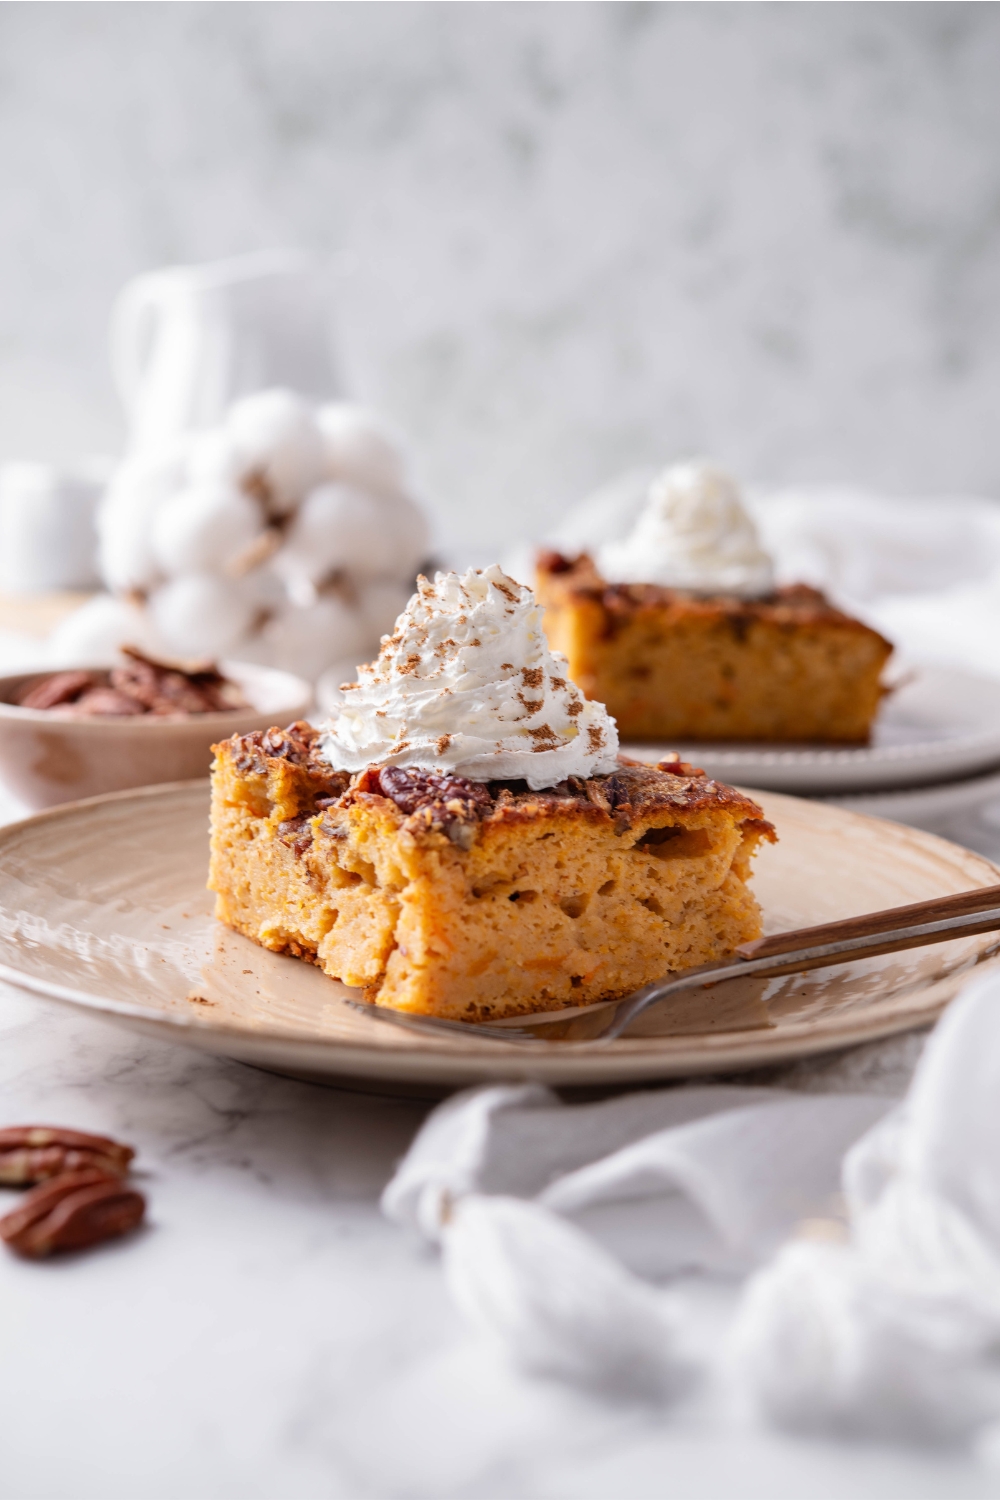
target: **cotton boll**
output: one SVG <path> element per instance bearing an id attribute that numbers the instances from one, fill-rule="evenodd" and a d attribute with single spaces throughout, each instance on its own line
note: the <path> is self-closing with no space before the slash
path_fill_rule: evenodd
<path id="1" fill-rule="evenodd" d="M 347 484 L 325 484 L 312 491 L 302 503 L 292 522 L 277 567 L 285 578 L 302 577 L 316 582 L 335 571 L 346 571 L 359 581 L 390 577 L 412 581 L 416 568 L 426 555 L 428 530 L 425 518 L 413 502 L 403 497 L 378 497 Z"/>
<path id="2" fill-rule="evenodd" d="M 192 439 L 187 467 L 188 476 L 192 482 L 219 482 L 237 485 L 241 477 L 243 466 L 238 448 L 233 438 L 224 426 L 200 432 Z"/>
<path id="3" fill-rule="evenodd" d="M 254 569 L 239 580 L 244 593 L 252 602 L 256 610 L 276 611 L 282 608 L 287 601 L 287 591 L 285 583 L 277 574 L 270 563 Z"/>
<path id="4" fill-rule="evenodd" d="M 141 607 L 106 593 L 97 595 L 60 622 L 50 636 L 47 649 L 48 658 L 54 668 L 110 666 L 116 664 L 121 646 L 131 644 L 147 650 L 156 649 L 148 613 Z"/>
<path id="5" fill-rule="evenodd" d="M 324 445 L 312 408 L 292 391 L 276 388 L 245 397 L 233 404 L 227 415 L 225 430 L 235 452 L 240 477 L 259 475 L 268 489 L 272 512 L 281 515 L 290 513 L 302 498 L 323 477 L 325 462 Z"/>
<path id="6" fill-rule="evenodd" d="M 143 503 L 145 498 L 119 491 L 107 497 L 97 519 L 99 571 L 104 582 L 111 588 L 123 591 L 148 589 L 156 580 L 158 571 L 152 545 L 152 511 Z"/>
<path id="7" fill-rule="evenodd" d="M 175 578 L 156 591 L 150 599 L 150 610 L 155 627 L 167 650 L 181 657 L 217 658 L 230 652 L 249 631 L 256 611 L 253 600 L 239 582 L 220 576 L 203 573 L 190 573 Z"/>
<path id="8" fill-rule="evenodd" d="M 220 570 L 246 549 L 263 528 L 264 520 L 260 506 L 251 497 L 227 484 L 218 481 L 193 484 L 179 491 L 158 509 L 153 524 L 153 550 L 157 563 L 166 574 Z"/>
<path id="9" fill-rule="evenodd" d="M 406 607 L 413 592 L 409 584 L 398 583 L 392 580 L 381 579 L 364 584 L 359 590 L 359 608 L 371 645 L 371 653 L 376 654 L 381 635 L 391 633 L 399 615 Z"/>
<path id="10" fill-rule="evenodd" d="M 307 607 L 289 605 L 261 631 L 261 640 L 266 650 L 266 661 L 315 681 L 331 663 L 345 659 L 365 660 L 365 634 L 360 615 L 336 596 L 326 595 Z"/>
<path id="11" fill-rule="evenodd" d="M 388 423 L 368 408 L 347 403 L 330 403 L 320 408 L 316 417 L 325 448 L 325 472 L 330 479 L 350 484 L 382 494 L 398 494 L 404 492 L 406 485 L 406 463 L 402 443 Z"/>
<path id="12" fill-rule="evenodd" d="M 186 460 L 186 449 L 179 445 L 165 453 L 128 458 L 118 467 L 98 510 L 96 521 L 99 544 L 99 566 L 104 581 L 112 590 L 123 591 L 149 588 L 157 579 L 159 571 L 152 545 L 152 529 L 157 512 L 183 482 Z"/>
<path id="13" fill-rule="evenodd" d="M 348 571 L 362 579 L 396 571 L 397 548 L 392 522 L 383 502 L 353 487 L 341 484 L 326 484 L 312 490 L 303 502 L 290 525 L 285 545 L 276 563 L 282 575 L 290 579 L 303 578 L 316 582 L 335 571 Z"/>

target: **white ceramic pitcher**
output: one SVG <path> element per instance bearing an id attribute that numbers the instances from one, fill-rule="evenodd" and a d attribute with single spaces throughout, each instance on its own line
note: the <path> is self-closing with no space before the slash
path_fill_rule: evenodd
<path id="1" fill-rule="evenodd" d="M 215 424 L 234 398 L 273 385 L 288 386 L 307 396 L 325 399 L 337 394 L 331 344 L 331 313 L 327 276 L 322 262 L 305 252 L 279 249 L 203 265 L 170 267 L 141 275 L 126 285 L 112 310 L 111 356 L 114 378 L 129 421 L 129 451 L 162 447 L 186 431 Z"/>

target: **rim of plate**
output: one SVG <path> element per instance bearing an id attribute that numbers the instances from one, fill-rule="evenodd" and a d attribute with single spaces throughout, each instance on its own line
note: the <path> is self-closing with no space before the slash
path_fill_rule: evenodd
<path id="1" fill-rule="evenodd" d="M 568 1085 L 623 1084 L 766 1066 L 890 1036 L 930 1023 L 953 996 L 931 992 L 956 983 L 960 970 L 927 984 L 898 1009 L 843 1013 L 784 1023 L 778 1028 L 615 1039 L 607 1048 L 580 1041 L 533 1047 L 491 1040 L 476 1047 L 473 1027 L 468 1038 L 406 1032 L 411 1045 L 393 1044 L 392 1028 L 380 1027 L 377 1043 L 363 1037 L 310 1035 L 278 1023 L 263 1031 L 198 1015 L 150 1008 L 34 976 L 0 961 L 0 979 L 24 990 L 98 1014 L 112 1015 L 150 1034 L 190 1040 L 200 1050 L 267 1066 L 279 1053 L 283 1062 L 303 1075 L 332 1081 L 356 1078 L 453 1087 L 492 1076 L 538 1078 Z M 207 778 L 199 778 L 103 794 L 54 807 L 0 827 L 0 848 L 11 833 L 97 805 L 208 789 Z M 926 832 L 918 832 L 918 840 L 957 849 L 988 872 L 1000 875 L 1000 869 L 984 856 Z M 974 960 L 976 969 L 1000 968 L 1000 954 Z M 865 814 L 831 808 L 846 818 L 872 822 Z M 332 1062 L 343 1056 L 344 1066 L 320 1066 L 320 1060 Z"/>

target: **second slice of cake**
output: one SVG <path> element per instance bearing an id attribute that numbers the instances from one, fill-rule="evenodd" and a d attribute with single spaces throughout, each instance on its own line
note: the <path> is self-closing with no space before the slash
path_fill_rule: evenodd
<path id="1" fill-rule="evenodd" d="M 770 560 L 762 551 L 733 481 L 709 466 L 691 464 L 666 471 L 653 486 L 631 537 L 602 548 L 597 558 L 544 553 L 538 563 L 537 588 L 551 645 L 568 659 L 570 674 L 588 697 L 607 704 L 625 741 L 691 741 L 806 742 L 849 745 L 867 743 L 883 693 L 881 674 L 893 648 L 877 631 L 833 606 L 820 591 L 802 584 L 775 588 Z"/>

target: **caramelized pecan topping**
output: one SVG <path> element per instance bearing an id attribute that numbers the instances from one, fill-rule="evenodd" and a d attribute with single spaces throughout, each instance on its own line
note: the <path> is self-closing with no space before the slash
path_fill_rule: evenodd
<path id="1" fill-rule="evenodd" d="M 741 639 L 757 619 L 783 625 L 823 622 L 871 635 L 870 628 L 837 608 L 822 592 L 804 583 L 779 585 L 765 596 L 749 601 L 725 594 L 705 596 L 652 583 L 610 583 L 602 577 L 592 558 L 586 552 L 572 559 L 555 552 L 541 552 L 536 559 L 539 571 L 552 577 L 561 575 L 560 590 L 600 605 L 604 614 L 602 633 L 605 639 L 612 639 L 637 613 L 650 607 L 674 609 L 686 615 L 709 616 L 728 626 Z"/>
<path id="2" fill-rule="evenodd" d="M 307 765 L 314 751 L 319 737 L 319 731 L 306 721 L 297 721 L 284 729 L 275 727 L 246 736 L 245 740 L 257 744 L 268 757 L 287 760 L 295 765 Z"/>
<path id="3" fill-rule="evenodd" d="M 277 727 L 233 737 L 228 743 L 236 768 L 243 774 L 267 775 L 268 761 L 278 760 L 306 771 L 314 781 L 314 804 L 318 808 L 331 805 L 347 788 L 351 780 L 349 772 L 335 771 L 320 753 L 321 731 L 305 721 L 298 721 L 283 729 Z"/>
<path id="4" fill-rule="evenodd" d="M 487 810 L 493 801 L 486 784 L 469 780 L 451 773 L 415 768 L 385 767 L 375 772 L 381 794 L 389 798 L 405 813 L 411 814 L 426 806 L 448 806 L 456 802 L 462 804 L 467 816 L 474 817 L 479 809 Z"/>
<path id="5" fill-rule="evenodd" d="M 492 810 L 493 800 L 488 786 L 450 773 L 421 768 L 373 767 L 362 773 L 356 784 L 355 790 L 373 792 L 388 798 L 403 812 L 414 829 L 443 832 L 451 841 L 464 848 L 471 848 L 475 824 Z"/>
<path id="6" fill-rule="evenodd" d="M 675 756 L 656 762 L 656 769 L 667 774 L 692 778 L 705 777 L 706 773 L 702 768 L 698 768 L 682 760 Z"/>
<path id="7" fill-rule="evenodd" d="M 281 824 L 277 834 L 301 856 L 309 845 L 313 830 L 305 825 L 318 813 L 328 814 L 320 825 L 324 836 L 336 838 L 345 836 L 335 808 L 347 809 L 354 800 L 367 794 L 389 799 L 400 811 L 411 833 L 442 833 L 461 848 L 470 848 L 483 819 L 530 820 L 555 803 L 574 803 L 580 817 L 610 817 L 619 834 L 661 807 L 686 808 L 723 805 L 757 817 L 761 811 L 745 794 L 706 777 L 703 771 L 677 759 L 667 759 L 656 766 L 620 755 L 617 769 L 609 775 L 588 778 L 573 776 L 549 788 L 532 791 L 525 781 L 473 781 L 452 772 L 432 769 L 370 766 L 356 775 L 334 771 L 319 752 L 320 731 L 301 722 L 283 730 L 275 729 L 233 738 L 227 745 L 240 772 L 267 775 L 269 757 L 302 768 L 304 780 L 298 789 L 297 807 L 309 809 Z"/>
<path id="8" fill-rule="evenodd" d="M 278 835 L 281 841 L 292 848 L 296 856 L 300 857 L 313 842 L 313 833 L 310 825 L 313 814 L 307 812 L 278 823 Z M 324 803 L 331 799 L 318 799 Z"/>

